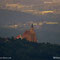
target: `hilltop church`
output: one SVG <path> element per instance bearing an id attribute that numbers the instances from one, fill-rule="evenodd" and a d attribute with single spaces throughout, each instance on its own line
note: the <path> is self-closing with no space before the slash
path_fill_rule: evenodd
<path id="1" fill-rule="evenodd" d="M 24 39 L 24 38 L 31 42 L 37 42 L 36 34 L 34 30 L 33 24 L 32 23 L 30 30 L 26 30 L 23 34 L 22 38 Z"/>

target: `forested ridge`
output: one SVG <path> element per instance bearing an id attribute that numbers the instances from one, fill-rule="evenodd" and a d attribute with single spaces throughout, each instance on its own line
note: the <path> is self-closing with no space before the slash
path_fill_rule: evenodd
<path id="1" fill-rule="evenodd" d="M 60 45 L 53 44 L 47 43 L 36 43 L 30 42 L 25 39 L 14 39 L 12 36 L 11 40 L 9 37 L 8 39 L 0 38 L 0 57 L 4 57 L 2 56 L 7 57 L 12 57 L 12 59 L 10 60 L 54 60 L 53 57 L 56 57 L 54 56 L 59 57 L 60 55 Z"/>

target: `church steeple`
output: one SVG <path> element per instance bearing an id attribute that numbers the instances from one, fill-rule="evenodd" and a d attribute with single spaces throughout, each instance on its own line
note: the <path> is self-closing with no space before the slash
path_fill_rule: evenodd
<path id="1" fill-rule="evenodd" d="M 34 31 L 34 27 L 32 23 L 31 26 L 30 31 L 34 32 L 32 31 Z"/>
<path id="2" fill-rule="evenodd" d="M 32 23 L 31 28 L 33 28 L 33 24 Z"/>
<path id="3" fill-rule="evenodd" d="M 24 32 L 26 33 L 23 34 L 23 38 L 26 38 L 28 41 L 33 42 L 37 42 L 36 33 L 35 33 L 33 24 L 31 24 L 31 26 L 30 30 Z"/>

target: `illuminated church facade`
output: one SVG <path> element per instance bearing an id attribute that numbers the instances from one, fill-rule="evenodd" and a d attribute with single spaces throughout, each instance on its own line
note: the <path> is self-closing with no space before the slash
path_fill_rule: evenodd
<path id="1" fill-rule="evenodd" d="M 34 30 L 33 24 L 32 23 L 30 30 L 26 30 L 23 34 L 22 36 L 23 40 L 24 38 L 31 42 L 37 42 L 36 34 Z"/>

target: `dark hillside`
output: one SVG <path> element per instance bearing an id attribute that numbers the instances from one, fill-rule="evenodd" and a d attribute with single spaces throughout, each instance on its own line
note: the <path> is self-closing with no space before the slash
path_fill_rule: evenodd
<path id="1" fill-rule="evenodd" d="M 46 43 L 34 43 L 26 41 L 26 39 L 20 40 L 22 39 L 14 40 L 13 38 L 8 40 L 2 40 L 2 38 L 0 38 L 0 56 L 5 56 L 10 57 L 8 56 L 12 57 L 12 60 L 53 60 L 54 55 L 55 56 L 59 57 L 60 55 L 60 46 L 58 45 L 53 45 L 49 43 L 45 44 Z"/>

